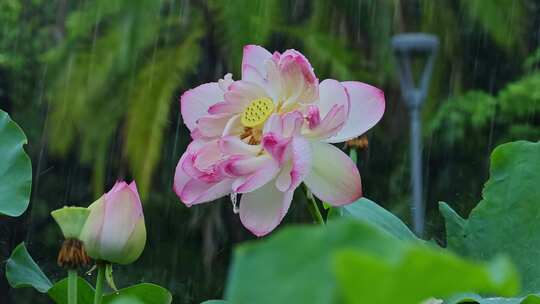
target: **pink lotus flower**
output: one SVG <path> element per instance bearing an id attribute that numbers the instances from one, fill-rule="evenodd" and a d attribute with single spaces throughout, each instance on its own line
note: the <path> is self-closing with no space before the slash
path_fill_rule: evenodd
<path id="1" fill-rule="evenodd" d="M 84 244 L 88 255 L 94 259 L 121 264 L 129 264 L 138 259 L 144 249 L 146 241 L 146 231 L 144 217 L 141 203 L 135 182 L 134 181 L 129 185 L 123 181 L 116 183 L 111 190 L 102 196 L 88 207 L 90 213 L 86 221 L 80 237 Z"/>
<path id="2" fill-rule="evenodd" d="M 300 53 L 294 50 L 271 54 L 261 46 L 249 45 L 244 47 L 241 80 L 233 81 L 230 73 L 217 82 L 204 84 L 184 93 L 181 98 L 181 111 L 184 122 L 191 132 L 193 140 L 179 161 L 175 171 L 174 190 L 186 206 L 208 202 L 229 194 L 242 194 L 239 207 L 240 219 L 244 226 L 257 236 L 262 236 L 272 231 L 281 221 L 289 208 L 294 191 L 303 181 L 314 195 L 331 205 L 340 206 L 354 202 L 362 196 L 360 175 L 356 166 L 346 154 L 331 144 L 345 141 L 361 135 L 377 123 L 384 113 L 385 103 L 383 91 L 364 83 L 352 81 L 344 82 L 328 79 L 319 83 L 308 60 Z"/>

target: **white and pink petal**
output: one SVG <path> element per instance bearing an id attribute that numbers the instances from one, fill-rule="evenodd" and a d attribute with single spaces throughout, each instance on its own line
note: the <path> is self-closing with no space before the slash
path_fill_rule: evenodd
<path id="1" fill-rule="evenodd" d="M 227 125 L 233 116 L 234 115 L 228 114 L 217 114 L 213 115 L 206 115 L 198 119 L 197 124 L 197 128 L 198 132 L 202 137 L 210 139 L 220 137 L 223 133 Z"/>
<path id="2" fill-rule="evenodd" d="M 283 165 L 286 159 L 286 155 L 288 147 L 292 139 L 293 138 L 286 138 L 277 133 L 269 132 L 263 136 L 262 141 L 262 146 L 266 152 L 270 154 L 280 165 Z"/>
<path id="3" fill-rule="evenodd" d="M 233 184 L 233 191 L 237 193 L 244 193 L 253 191 L 261 187 L 275 178 L 280 169 L 278 163 L 268 154 L 255 157 L 238 157 L 227 163 L 224 169 L 225 173 L 233 177 L 237 177 Z"/>
<path id="4" fill-rule="evenodd" d="M 246 143 L 236 136 L 223 136 L 219 141 L 219 146 L 222 153 L 229 155 L 242 155 L 257 156 L 261 151 L 261 147 L 257 145 L 250 145 Z"/>
<path id="5" fill-rule="evenodd" d="M 266 235 L 276 228 L 285 216 L 290 206 L 294 192 L 280 192 L 275 186 L 272 181 L 257 190 L 252 192 L 243 194 L 241 198 L 240 207 L 240 219 L 243 225 L 254 234 L 259 237 Z"/>
<path id="6" fill-rule="evenodd" d="M 310 174 L 304 178 L 304 182 L 315 196 L 323 201 L 335 206 L 339 206 L 351 203 L 359 199 L 362 195 L 361 181 L 359 172 L 356 166 L 348 156 L 343 151 L 330 144 L 322 142 L 312 142 L 312 164 Z"/>
<path id="7" fill-rule="evenodd" d="M 342 82 L 342 84 L 347 90 L 350 100 L 350 106 L 348 118 L 343 127 L 338 133 L 327 141 L 333 143 L 342 142 L 360 136 L 376 124 L 383 116 L 385 108 L 385 101 L 384 94 L 380 89 L 364 83 L 353 81 Z"/>
<path id="8" fill-rule="evenodd" d="M 350 103 L 350 97 L 347 92 L 346 88 L 341 83 L 336 80 L 332 79 L 325 79 L 320 83 L 319 88 L 319 99 L 317 105 L 319 106 L 319 110 L 321 117 L 324 117 L 335 105 L 342 106 L 345 108 L 347 114 L 349 113 Z"/>
<path id="9" fill-rule="evenodd" d="M 202 117 L 208 114 L 208 109 L 215 104 L 224 101 L 224 92 L 216 82 L 211 83 L 207 83 L 185 92 L 181 97 L 180 103 L 181 107 L 181 112 L 184 123 L 191 132 L 195 129 L 198 120 Z"/>
<path id="10" fill-rule="evenodd" d="M 281 82 L 281 93 L 280 95 L 284 102 L 284 107 L 287 108 L 297 103 L 309 103 L 315 101 L 318 96 L 318 81 L 308 60 L 300 53 L 294 50 L 287 50 L 282 54 L 274 53 L 273 60 L 277 66 L 279 73 L 279 78 Z"/>
<path id="11" fill-rule="evenodd" d="M 247 45 L 243 48 L 242 71 L 242 80 L 246 75 L 245 71 L 244 73 L 244 68 L 249 66 L 256 70 L 262 77 L 265 77 L 265 62 L 271 58 L 272 54 L 262 47 L 257 45 Z"/>
<path id="12" fill-rule="evenodd" d="M 264 155 L 252 157 L 244 155 L 234 155 L 231 159 L 227 161 L 223 169 L 228 175 L 237 177 L 249 175 L 257 171 L 266 167 L 272 166 L 276 166 L 275 162 L 270 155 L 266 154 L 262 154 Z"/>
<path id="13" fill-rule="evenodd" d="M 280 169 L 280 167 L 276 164 L 268 164 L 249 175 L 240 177 L 235 180 L 232 186 L 233 192 L 238 193 L 249 193 L 254 191 L 266 185 L 272 181 L 277 175 Z"/>
<path id="14" fill-rule="evenodd" d="M 173 189 L 177 195 L 185 205 L 189 207 L 195 204 L 207 202 L 228 194 L 231 192 L 232 180 L 230 179 L 225 179 L 216 183 L 207 183 L 193 178 L 186 173 L 182 167 L 188 155 L 186 152 L 181 158 L 175 170 Z"/>
<path id="15" fill-rule="evenodd" d="M 266 87 L 266 75 L 260 74 L 262 73 L 253 66 L 249 64 L 245 64 L 243 67 L 242 72 L 242 80 L 244 80 L 252 82 L 262 87 Z"/>
<path id="16" fill-rule="evenodd" d="M 242 123 L 241 122 L 241 114 L 237 114 L 232 116 L 226 124 L 222 132 L 221 136 L 224 136 L 239 135 L 244 131 L 244 127 Z"/>
<path id="17" fill-rule="evenodd" d="M 205 182 L 195 179 L 190 179 L 181 189 L 175 188 L 175 191 L 185 205 L 189 207 L 193 205 L 212 201 L 229 194 L 232 192 L 232 187 L 233 179 L 224 179 L 221 181 L 214 183 L 209 183 Z"/>
<path id="18" fill-rule="evenodd" d="M 223 101 L 225 102 L 220 102 L 213 105 L 209 107 L 208 112 L 210 114 L 234 114 L 242 112 L 244 110 L 245 106 L 244 104 L 235 103 L 231 102 Z"/>
<path id="19" fill-rule="evenodd" d="M 290 191 L 294 191 L 301 183 L 305 177 L 309 174 L 311 167 L 312 159 L 311 146 L 308 140 L 302 137 L 294 137 L 291 142 L 289 151 L 290 155 L 290 158 L 282 168 L 276 179 L 276 186 L 281 192 Z"/>
<path id="20" fill-rule="evenodd" d="M 304 129 L 303 135 L 309 138 L 314 139 L 322 140 L 336 135 L 343 126 L 346 120 L 346 111 L 344 106 L 336 104 L 332 108 L 325 116 L 324 118 L 316 124 L 317 119 L 309 116 L 307 117 L 308 121 L 308 128 Z"/>

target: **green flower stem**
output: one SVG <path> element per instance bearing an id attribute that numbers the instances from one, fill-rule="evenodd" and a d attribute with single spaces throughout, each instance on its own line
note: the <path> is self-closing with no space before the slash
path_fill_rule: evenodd
<path id="1" fill-rule="evenodd" d="M 95 290 L 94 300 L 94 304 L 100 304 L 102 303 L 103 293 L 103 289 L 105 274 L 105 264 L 102 262 L 98 262 L 97 265 L 98 270 L 97 275 Z"/>
<path id="2" fill-rule="evenodd" d="M 354 147 L 352 147 L 349 152 L 349 155 L 352 161 L 356 164 L 357 162 L 357 157 L 358 159 L 357 152 Z"/>
<path id="3" fill-rule="evenodd" d="M 308 209 L 312 216 L 314 221 L 314 223 L 316 223 L 324 225 L 325 223 L 321 213 L 316 202 L 316 201 L 311 192 L 306 186 L 305 188 L 307 201 L 307 205 Z"/>
<path id="4" fill-rule="evenodd" d="M 68 272 L 68 304 L 77 304 L 77 286 L 78 282 L 77 274 L 77 270 L 73 269 L 69 269 Z"/>

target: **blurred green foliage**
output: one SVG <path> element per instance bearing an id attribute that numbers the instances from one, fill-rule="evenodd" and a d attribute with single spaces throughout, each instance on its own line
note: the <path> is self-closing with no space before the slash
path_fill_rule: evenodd
<path id="1" fill-rule="evenodd" d="M 118 273 L 120 283 L 144 277 L 165 284 L 180 304 L 221 297 L 231 246 L 249 237 L 241 228 L 226 199 L 214 204 L 188 209 L 179 204 L 171 189 L 174 166 L 190 140 L 188 131 L 180 121 L 178 101 L 181 92 L 205 82 L 214 81 L 231 71 L 238 80 L 242 46 L 247 43 L 261 44 L 270 50 L 298 49 L 308 57 L 319 77 L 364 81 L 385 90 L 387 105 L 384 118 L 369 135 L 370 148 L 357 154 L 363 181 L 364 193 L 408 221 L 409 190 L 407 114 L 402 103 L 389 39 L 393 34 L 405 31 L 424 31 L 438 34 L 441 44 L 428 97 L 423 112 L 425 131 L 425 186 L 429 235 L 443 243 L 443 227 L 435 202 L 441 200 L 450 201 L 460 214 L 467 214 L 477 201 L 488 170 L 487 156 L 495 145 L 513 139 L 537 140 L 540 136 L 540 77 L 538 71 L 540 56 L 537 29 L 540 22 L 540 4 L 533 0 L 456 0 L 452 1 L 412 0 L 315 0 L 212 0 L 200 1 L 178 0 L 75 0 L 0 0 L 0 108 L 8 112 L 22 127 L 30 140 L 27 150 L 33 162 L 35 172 L 31 208 L 25 217 L 9 225 L 0 243 L 7 243 L 3 258 L 24 238 L 31 247 L 41 248 L 36 260 L 54 260 L 59 238 L 48 212 L 67 204 L 87 205 L 118 179 L 136 179 L 144 198 L 149 236 L 149 249 L 135 267 Z M 300 193 L 284 223 L 303 221 L 307 218 Z M 29 297 L 18 294 L 20 301 L 31 301 Z M 44 267 L 52 271 L 56 266 L 52 263 Z"/>
<path id="2" fill-rule="evenodd" d="M 109 146 L 122 121 L 125 135 L 121 152 L 126 155 L 133 173 L 140 186 L 142 193 L 147 194 L 155 166 L 159 158 L 164 130 L 169 113 L 170 103 L 175 90 L 185 77 L 193 71 L 198 62 L 200 50 L 198 43 L 201 37 L 200 18 L 196 14 L 190 24 L 182 25 L 183 18 L 176 18 L 168 7 L 157 1 L 106 1 L 92 2 L 70 14 L 66 22 L 67 37 L 60 45 L 50 50 L 45 59 L 52 64 L 53 78 L 49 99 L 52 105 L 50 116 L 50 140 L 53 151 L 64 155 L 77 144 L 81 160 L 93 167 L 93 181 L 95 194 L 103 193 L 104 188 L 106 159 Z M 177 34 L 170 40 L 168 32 Z"/>
<path id="3" fill-rule="evenodd" d="M 520 139 L 528 139 L 532 140 L 540 138 L 540 128 L 536 123 L 536 119 L 540 113 L 540 72 L 535 72 L 508 84 L 495 96 L 482 91 L 469 91 L 461 95 L 452 98 L 442 105 L 431 121 L 426 133 L 435 135 L 448 146 L 457 145 L 476 135 L 477 131 L 484 131 L 488 128 L 496 125 L 501 131 L 498 141 L 503 142 Z"/>

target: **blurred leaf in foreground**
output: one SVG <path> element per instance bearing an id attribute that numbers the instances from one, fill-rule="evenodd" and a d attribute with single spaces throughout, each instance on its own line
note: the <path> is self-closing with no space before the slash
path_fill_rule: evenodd
<path id="1" fill-rule="evenodd" d="M 361 220 L 348 220 L 337 220 L 332 224 L 325 227 L 306 226 L 287 228 L 266 240 L 243 245 L 237 249 L 230 275 L 225 298 L 232 303 L 304 303 L 314 304 L 333 303 L 341 299 L 351 303 L 384 303 L 417 304 L 421 301 L 433 297 L 440 298 L 460 292 L 472 291 L 505 295 L 511 295 L 518 291 L 517 273 L 504 259 L 498 259 L 488 264 L 476 264 L 462 259 L 446 251 L 416 242 L 403 241 Z M 408 288 L 399 288 L 404 284 Z"/>
<path id="2" fill-rule="evenodd" d="M 374 202 L 366 198 L 362 198 L 354 203 L 340 207 L 333 207 L 329 213 L 329 218 L 348 217 L 356 219 L 371 224 L 397 238 L 403 240 L 420 241 L 408 227 L 396 216 Z"/>
<path id="3" fill-rule="evenodd" d="M 472 211 L 468 219 L 463 219 L 445 203 L 440 203 L 440 210 L 446 220 L 448 247 L 458 253 L 479 260 L 485 260 L 500 254 L 508 255 L 516 265 L 522 276 L 523 293 L 540 292 L 540 264 L 537 263 L 540 258 L 540 252 L 537 247 L 540 242 L 540 189 L 539 185 L 540 177 L 540 142 L 535 143 L 523 141 L 519 141 L 502 145 L 496 148 L 491 156 L 491 164 L 490 177 L 483 191 L 483 199 Z"/>

